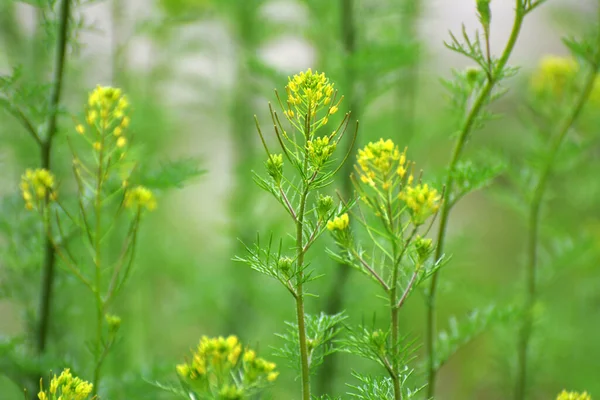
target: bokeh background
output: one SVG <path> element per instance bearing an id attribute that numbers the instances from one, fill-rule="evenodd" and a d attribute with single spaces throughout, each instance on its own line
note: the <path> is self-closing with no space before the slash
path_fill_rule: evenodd
<path id="1" fill-rule="evenodd" d="M 251 243 L 256 232 L 282 234 L 291 230 L 282 210 L 253 184 L 251 170 L 262 171 L 264 156 L 254 128 L 253 114 L 268 132 L 268 101 L 274 101 L 273 88 L 283 90 L 288 76 L 309 67 L 327 72 L 360 123 L 358 145 L 384 137 L 409 147 L 409 155 L 433 182 L 442 176 L 450 155 L 456 122 L 439 77 L 450 77 L 452 68 L 463 69 L 471 64 L 442 45 L 450 30 L 458 31 L 463 21 L 469 31 L 478 27 L 472 0 L 109 0 L 84 2 L 76 8 L 77 44 L 69 47 L 64 105 L 54 157 L 58 173 L 68 179 L 69 154 L 65 137 L 73 132 L 71 115 L 81 117 L 87 93 L 97 84 L 120 86 L 130 96 L 134 111 L 132 126 L 143 162 L 154 166 L 178 159 L 191 159 L 207 172 L 159 195 L 160 207 L 144 223 L 135 275 L 116 307 L 123 320 L 121 341 L 107 362 L 106 399 L 170 399 L 148 381 L 174 381 L 174 365 L 185 357 L 201 336 L 236 334 L 268 356 L 281 342 L 273 333 L 285 331 L 284 321 L 294 319 L 293 303 L 287 292 L 276 283 L 231 260 L 245 251 L 239 240 Z M 599 163 L 597 119 L 590 118 L 583 133 L 586 139 L 568 144 L 571 156 L 558 167 L 544 215 L 543 270 L 538 325 L 534 342 L 531 399 L 549 399 L 565 387 L 600 394 L 600 274 L 596 249 L 600 246 Z M 518 303 L 522 289 L 526 221 L 507 176 L 501 176 L 490 189 L 467 196 L 451 216 L 448 252 L 453 258 L 442 276 L 439 312 L 440 328 L 454 314 L 459 320 L 477 308 Z M 510 64 L 522 66 L 519 75 L 508 82 L 510 93 L 493 108 L 503 115 L 475 134 L 468 147 L 469 158 L 497 157 L 508 164 L 507 175 L 523 173 L 536 142 L 521 117 L 526 105 L 528 77 L 544 54 L 567 54 L 560 37 L 579 34 L 591 28 L 597 5 L 594 1 L 550 0 L 528 18 Z M 13 231 L 2 230 L 0 269 L 0 334 L 4 343 L 26 336 L 36 313 L 40 278 L 38 240 L 26 230 L 27 219 L 16 197 L 21 170 L 38 164 L 35 145 L 8 114 L 0 112 L 2 221 L 13 221 Z M 494 325 L 465 345 L 440 372 L 438 399 L 507 399 L 513 388 L 516 325 L 507 322 Z M 42 39 L 46 24 L 31 4 L 0 0 L 0 71 L 8 73 L 14 65 L 22 65 L 25 79 L 40 83 L 50 77 L 52 52 Z M 324 252 L 334 244 L 326 237 L 310 256 L 313 267 L 326 276 L 312 285 L 308 312 L 325 310 L 338 295 L 352 322 L 370 321 L 381 305 L 370 282 L 353 271 L 344 273 Z M 52 354 L 62 355 L 85 376 L 86 338 L 91 326 L 89 296 L 63 271 L 59 271 L 51 333 Z M 314 383 L 342 396 L 353 381 L 351 370 L 378 373 L 376 366 L 343 354 L 336 365 Z M 492 1 L 492 50 L 500 52 L 512 24 L 513 0 Z M 419 341 L 424 327 L 424 297 L 417 291 L 402 314 L 402 327 Z M 281 360 L 282 374 L 271 395 L 275 399 L 296 399 L 293 373 Z M 0 400 L 22 399 L 22 390 L 7 378 L 0 377 Z M 9 357 L 0 352 L 0 368 L 10 368 Z M 347 26 L 351 28 L 355 43 L 349 47 Z M 18 247 L 10 246 L 11 238 L 23 238 Z M 348 24 L 348 5 L 353 6 L 352 24 Z"/>

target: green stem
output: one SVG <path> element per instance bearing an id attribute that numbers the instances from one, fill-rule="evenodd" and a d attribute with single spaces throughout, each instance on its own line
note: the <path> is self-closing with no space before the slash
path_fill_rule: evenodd
<path id="1" fill-rule="evenodd" d="M 56 55 L 49 104 L 49 111 L 46 135 L 40 145 L 41 167 L 49 170 L 51 166 L 51 154 L 53 139 L 57 130 L 57 112 L 60 102 L 63 84 L 66 50 L 68 38 L 68 29 L 71 0 L 63 0 L 60 10 L 58 25 Z M 37 349 L 39 354 L 43 354 L 47 346 L 48 331 L 51 312 L 52 296 L 55 274 L 56 253 L 50 237 L 45 237 L 44 244 L 44 255 L 42 269 L 42 284 L 39 308 L 39 323 L 37 335 Z"/>
<path id="2" fill-rule="evenodd" d="M 94 248 L 95 284 L 95 290 L 94 292 L 96 304 L 96 337 L 95 350 L 96 362 L 93 379 L 93 388 L 92 397 L 98 393 L 98 388 L 100 380 L 102 363 L 105 357 L 104 354 L 106 349 L 102 349 L 103 343 L 102 336 L 102 332 L 104 316 L 104 305 L 101 294 L 102 290 L 102 267 L 101 260 L 102 256 L 101 252 L 102 228 L 102 193 L 104 174 L 104 154 L 106 126 L 106 121 L 104 118 L 102 123 L 100 146 L 98 154 L 98 169 L 96 178 L 95 199 L 94 203 L 95 219 Z"/>
<path id="3" fill-rule="evenodd" d="M 398 319 L 399 309 L 396 305 L 397 301 L 397 286 L 400 263 L 398 259 L 398 254 L 397 241 L 393 240 L 393 257 L 394 261 L 391 286 L 389 295 L 390 309 L 391 338 L 392 354 L 393 355 L 392 364 L 393 375 L 391 376 L 394 388 L 394 400 L 401 400 L 402 396 L 400 384 L 399 367 L 399 355 L 397 354 L 397 350 L 399 338 L 399 323 Z"/>
<path id="4" fill-rule="evenodd" d="M 353 58 L 356 51 L 356 28 L 354 6 L 354 0 L 340 0 L 341 22 L 341 33 L 345 54 L 345 84 L 346 96 L 349 100 L 349 110 L 356 116 L 360 115 L 357 98 L 354 89 L 356 78 Z M 327 314 L 332 315 L 340 312 L 343 306 L 345 289 L 351 270 L 346 264 L 338 264 L 335 269 L 334 284 L 327 298 L 325 309 Z M 335 381 L 335 375 L 339 357 L 336 352 L 325 359 L 319 377 L 319 390 L 321 394 L 327 394 L 332 392 Z M 342 179 L 340 191 L 342 198 L 349 199 L 352 194 L 352 183 L 350 177 L 354 163 L 346 161 L 342 169 Z M 344 153 L 348 153 L 353 142 L 349 136 L 346 140 L 346 147 Z"/>
<path id="5" fill-rule="evenodd" d="M 526 286 L 524 308 L 524 315 L 520 329 L 517 354 L 518 359 L 517 370 L 517 378 L 515 392 L 515 400 L 522 400 L 526 398 L 527 380 L 528 351 L 533 325 L 532 310 L 537 298 L 537 272 L 538 258 L 537 253 L 539 238 L 540 212 L 543 199 L 556 157 L 566 135 L 579 116 L 594 86 L 597 75 L 598 64 L 600 60 L 597 55 L 582 91 L 576 103 L 566 116 L 563 122 L 558 125 L 558 130 L 551 142 L 547 159 L 541 170 L 538 182 L 534 190 L 529 212 L 526 274 L 525 278 Z M 600 47 L 600 35 L 596 44 Z M 600 49 L 596 50 L 600 53 Z"/>
<path id="6" fill-rule="evenodd" d="M 303 286 L 304 272 L 303 274 L 304 262 L 303 237 L 303 225 L 306 203 L 308 195 L 308 186 L 303 191 L 300 201 L 300 208 L 297 216 L 296 225 L 297 266 L 298 276 L 297 274 L 296 297 L 296 307 L 300 350 L 301 362 L 302 398 L 302 400 L 311 400 L 310 389 L 310 376 L 305 322 L 304 299 Z"/>
<path id="7" fill-rule="evenodd" d="M 450 201 L 454 185 L 454 174 L 467 140 L 477 120 L 511 55 L 520 33 L 526 12 L 522 0 L 516 0 L 515 18 L 510 36 L 501 57 L 497 62 L 493 71 L 473 104 L 462 125 L 451 159 L 445 181 L 445 191 L 440 218 L 440 225 L 437 237 L 437 245 L 435 255 L 435 260 L 439 260 L 443 256 L 449 216 L 452 205 Z M 434 346 L 435 340 L 435 316 L 436 294 L 439 272 L 435 270 L 431 280 L 427 303 L 426 330 L 425 342 L 427 354 L 428 394 L 429 399 L 434 396 L 437 371 L 435 364 L 436 355 Z"/>

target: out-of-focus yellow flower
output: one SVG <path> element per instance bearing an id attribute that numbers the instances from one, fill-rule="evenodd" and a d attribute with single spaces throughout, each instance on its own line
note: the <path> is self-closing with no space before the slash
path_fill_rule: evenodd
<path id="1" fill-rule="evenodd" d="M 411 213 L 412 222 L 416 225 L 420 225 L 424 223 L 426 219 L 437 212 L 439 208 L 441 200 L 441 197 L 436 189 L 430 187 L 426 184 L 419 184 L 416 186 L 406 186 L 399 196 L 401 200 L 405 201 L 406 205 Z"/>
<path id="2" fill-rule="evenodd" d="M 153 194 L 150 190 L 145 187 L 141 186 L 138 186 L 126 191 L 125 195 L 124 204 L 126 208 L 145 208 L 151 211 L 155 209 L 157 205 L 156 200 Z"/>
<path id="3" fill-rule="evenodd" d="M 541 60 L 537 69 L 534 73 L 531 79 L 531 86 L 535 93 L 542 94 L 549 94 L 553 96 L 560 96 L 566 92 L 572 84 L 575 77 L 579 69 L 577 62 L 572 58 L 554 56 L 550 55 L 545 57 Z"/>
<path id="4" fill-rule="evenodd" d="M 69 369 L 65 369 L 58 377 L 54 375 L 50 383 L 49 389 L 45 392 L 41 381 L 40 384 L 41 388 L 38 394 L 38 399 L 41 400 L 58 399 L 63 400 L 87 400 L 91 394 L 93 388 L 92 384 L 72 375 Z"/>
<path id="5" fill-rule="evenodd" d="M 335 218 L 327 223 L 327 229 L 330 231 L 343 231 L 347 229 L 349 225 L 349 217 L 347 213 L 345 213 Z"/>
<path id="6" fill-rule="evenodd" d="M 568 392 L 564 390 L 558 395 L 557 400 L 591 400 L 591 396 L 586 392 L 581 393 L 573 392 Z"/>
<path id="7" fill-rule="evenodd" d="M 56 200 L 55 182 L 55 178 L 53 174 L 46 169 L 27 169 L 21 178 L 21 182 L 20 186 L 26 209 L 35 209 L 40 203 L 45 201 L 47 196 L 49 200 Z"/>

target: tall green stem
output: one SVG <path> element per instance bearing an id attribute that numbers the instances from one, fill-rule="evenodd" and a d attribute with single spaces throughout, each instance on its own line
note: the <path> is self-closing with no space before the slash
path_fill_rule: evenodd
<path id="1" fill-rule="evenodd" d="M 66 50 L 68 38 L 68 30 L 71 0 L 62 0 L 59 16 L 55 62 L 49 104 L 49 114 L 46 124 L 47 128 L 45 136 L 42 140 L 40 147 L 41 167 L 47 169 L 51 168 L 51 153 L 53 141 L 57 130 L 57 111 L 60 103 L 63 84 Z M 55 275 L 55 268 L 56 254 L 50 238 L 46 236 L 44 244 L 44 255 L 42 269 L 42 283 L 39 310 L 39 324 L 37 334 L 37 349 L 39 354 L 43 354 L 46 350 L 49 324 L 51 313 L 52 293 Z"/>
<path id="2" fill-rule="evenodd" d="M 391 337 L 393 352 L 392 368 L 393 372 L 392 378 L 394 389 L 394 400 L 401 400 L 402 398 L 400 383 L 399 368 L 399 356 L 396 352 L 399 340 L 399 322 L 398 317 L 399 311 L 399 307 L 397 307 L 397 286 L 400 263 L 398 256 L 398 250 L 397 241 L 393 240 L 393 251 L 392 253 L 394 261 L 392 276 L 392 280 L 389 294 L 390 310 Z"/>
<path id="3" fill-rule="evenodd" d="M 345 55 L 344 69 L 345 75 L 345 85 L 346 96 L 349 100 L 349 109 L 355 117 L 360 115 L 358 103 L 354 88 L 356 81 L 356 76 L 354 64 L 354 56 L 356 52 L 356 27 L 354 7 L 354 0 L 340 0 L 341 34 Z M 351 269 L 345 264 L 337 264 L 335 272 L 334 284 L 327 298 L 325 309 L 327 314 L 331 315 L 341 312 L 344 299 L 344 292 Z M 333 389 L 334 379 L 339 357 L 335 352 L 325 359 L 319 377 L 319 390 L 321 394 L 331 393 Z M 340 190 L 342 198 L 349 199 L 352 193 L 352 183 L 350 177 L 353 166 L 353 162 L 346 162 L 342 168 L 342 178 Z M 345 153 L 348 153 L 353 142 L 352 138 L 348 137 L 346 141 Z"/>
<path id="4" fill-rule="evenodd" d="M 445 180 L 445 189 L 442 209 L 440 215 L 440 224 L 437 237 L 437 245 L 434 258 L 438 260 L 443 256 L 448 222 L 452 205 L 450 201 L 454 186 L 454 180 L 455 170 L 463 151 L 464 147 L 477 119 L 489 98 L 490 94 L 500 78 L 513 50 L 519 36 L 526 12 L 523 0 L 516 0 L 515 17 L 510 37 L 501 56 L 466 116 L 459 133 L 452 155 Z M 427 353 L 428 397 L 434 397 L 437 371 L 435 364 L 436 357 L 435 350 L 435 317 L 436 295 L 439 271 L 435 271 L 432 277 L 427 302 L 427 311 L 425 344 Z"/>
<path id="5" fill-rule="evenodd" d="M 526 398 L 528 353 L 529 345 L 532 333 L 533 321 L 532 310 L 537 298 L 537 272 L 538 258 L 537 254 L 539 239 L 540 212 L 549 178 L 557 155 L 566 135 L 579 116 L 594 86 L 596 80 L 598 67 L 600 60 L 598 54 L 592 65 L 592 69 L 587 77 L 582 91 L 573 107 L 565 117 L 562 123 L 558 125 L 558 129 L 550 146 L 548 154 L 540 173 L 539 179 L 535 188 L 529 210 L 526 275 L 525 280 L 525 292 L 524 315 L 520 329 L 519 335 L 517 357 L 518 357 L 517 378 L 515 392 L 515 400 L 522 400 Z M 596 51 L 600 54 L 600 35 L 596 42 L 597 47 Z"/>
<path id="6" fill-rule="evenodd" d="M 297 264 L 297 271 L 296 298 L 295 296 L 296 304 L 297 318 L 299 339 L 301 362 L 302 400 L 311 400 L 310 389 L 310 376 L 308 356 L 308 350 L 306 334 L 303 285 L 304 273 L 303 274 L 304 262 L 303 227 L 306 204 L 308 193 L 308 187 L 304 187 L 300 201 L 300 207 L 297 215 L 296 228 Z"/>
<path id="7" fill-rule="evenodd" d="M 95 285 L 94 293 L 96 304 L 96 325 L 95 360 L 96 364 L 94 370 L 92 397 L 97 394 L 100 380 L 101 368 L 103 362 L 104 356 L 102 332 L 104 316 L 104 304 L 102 298 L 102 250 L 101 246 L 102 232 L 102 197 L 103 181 L 105 172 L 104 167 L 104 154 L 106 126 L 106 122 L 103 118 L 102 124 L 100 146 L 98 157 L 98 166 L 96 182 L 94 208 L 95 216 L 94 249 Z"/>

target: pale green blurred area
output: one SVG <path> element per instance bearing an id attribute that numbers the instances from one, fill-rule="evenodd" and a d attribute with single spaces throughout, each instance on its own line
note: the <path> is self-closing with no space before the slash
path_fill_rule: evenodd
<path id="1" fill-rule="evenodd" d="M 273 87 L 282 92 L 288 75 L 310 67 L 327 72 L 342 95 L 349 90 L 345 69 L 351 61 L 358 71 L 354 87 L 360 109 L 359 144 L 389 136 L 402 147 L 409 146 L 409 156 L 432 182 L 441 178 L 451 150 L 455 119 L 448 110 L 439 76 L 449 77 L 450 67 L 462 68 L 469 63 L 442 47 L 449 29 L 458 30 L 462 21 L 471 29 L 477 24 L 472 1 L 423 1 L 423 14 L 417 22 L 420 38 L 401 38 L 399 2 L 388 0 L 357 0 L 358 47 L 370 49 L 352 59 L 345 57 L 341 41 L 339 0 L 270 1 L 252 0 L 112 0 L 78 7 L 77 16 L 90 25 L 79 32 L 80 47 L 69 52 L 64 104 L 69 114 L 81 119 L 87 93 L 97 84 L 117 84 L 129 94 L 134 112 L 132 125 L 142 164 L 155 165 L 177 158 L 196 157 L 207 172 L 182 188 L 159 193 L 159 209 L 144 222 L 135 273 L 114 311 L 123 318 L 120 342 L 107 361 L 107 399 L 170 399 L 146 381 L 175 382 L 174 367 L 204 335 L 235 335 L 258 348 L 261 355 L 273 359 L 272 347 L 282 344 L 276 336 L 294 316 L 293 300 L 281 285 L 231 260 L 244 251 L 237 238 L 249 244 L 257 234 L 284 236 L 293 229 L 276 202 L 253 186 L 251 169 L 262 173 L 264 154 L 254 127 L 254 113 L 269 134 L 268 101 L 275 102 Z M 539 324 L 534 341 L 532 399 L 549 399 L 565 387 L 600 396 L 598 365 L 600 358 L 600 272 L 596 248 L 600 247 L 598 119 L 591 111 L 582 133 L 591 147 L 578 149 L 577 140 L 565 147 L 577 157 L 560 165 L 552 184 L 544 217 L 544 248 L 565 247 L 556 237 L 582 244 L 562 259 L 543 258 Z M 439 324 L 442 329 L 451 314 L 461 318 L 477 307 L 514 302 L 520 298 L 527 220 L 497 194 L 508 187 L 506 177 L 500 177 L 492 189 L 470 195 L 452 212 L 448 250 L 452 260 L 443 272 L 439 298 Z M 493 107 L 504 116 L 473 135 L 466 157 L 478 157 L 483 149 L 514 164 L 517 171 L 531 156 L 532 136 L 520 121 L 528 76 L 543 53 L 566 54 L 559 36 L 578 33 L 589 27 L 594 2 L 551 1 L 527 21 L 513 62 L 522 66 L 522 74 L 511 80 L 511 93 Z M 513 391 L 516 325 L 493 328 L 468 344 L 441 370 L 438 399 L 507 399 Z M 85 338 L 92 334 L 91 296 L 60 268 L 50 340 L 52 353 L 61 357 L 85 378 L 90 374 Z M 23 64 L 26 79 L 46 79 L 50 76 L 49 56 L 34 39 L 40 28 L 30 5 L 0 0 L 0 71 L 9 72 L 12 65 Z M 37 310 L 40 253 L 29 258 L 0 259 L 0 271 L 15 267 L 25 283 L 14 291 L 26 300 L 0 298 L 0 337 L 25 334 Z M 0 195 L 17 193 L 21 170 L 38 164 L 34 143 L 7 113 L 0 112 Z M 403 82 L 395 79 L 374 96 L 365 94 L 365 82 L 388 76 L 369 76 L 370 69 L 404 72 L 415 60 L 414 42 L 421 43 L 414 129 L 407 133 Z M 344 289 L 344 306 L 352 323 L 386 320 L 373 283 L 353 271 Z M 326 236 L 309 256 L 313 269 L 325 276 L 310 287 L 309 313 L 324 309 L 337 267 L 324 250 L 334 244 Z M 417 290 L 400 316 L 403 330 L 419 340 L 424 329 L 425 297 Z M 346 393 L 352 370 L 377 374 L 383 371 L 365 361 L 343 354 L 334 382 L 336 396 Z M 63 116 L 53 158 L 58 176 L 69 179 L 70 156 L 65 137 L 74 133 L 71 116 Z M 499 52 L 510 28 L 512 1 L 493 2 L 493 49 Z M 298 399 L 294 371 L 276 358 L 282 374 L 272 391 L 272 399 Z M 0 376 L 0 400 L 22 399 L 21 389 Z M 13 207 L 2 207 L 3 214 L 18 221 L 25 218 L 17 200 Z"/>

